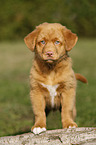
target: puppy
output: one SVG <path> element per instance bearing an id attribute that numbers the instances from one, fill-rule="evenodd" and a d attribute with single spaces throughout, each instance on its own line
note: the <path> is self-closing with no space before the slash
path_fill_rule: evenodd
<path id="1" fill-rule="evenodd" d="M 29 34 L 24 38 L 25 43 L 29 49 L 33 52 L 35 52 L 35 56 L 32 68 L 30 74 L 30 85 L 31 87 L 30 94 L 33 110 L 35 117 L 35 123 L 31 130 L 34 134 L 38 134 L 44 131 L 46 131 L 46 114 L 48 114 L 51 110 L 56 109 L 57 111 L 57 109 L 61 110 L 62 127 L 65 128 L 77 127 L 77 125 L 74 121 L 74 120 L 76 116 L 75 101 L 76 89 L 76 78 L 86 83 L 87 81 L 84 77 L 79 74 L 75 74 L 73 70 L 72 69 L 72 64 L 71 59 L 68 55 L 68 51 L 70 51 L 75 45 L 77 41 L 78 37 L 68 29 L 60 24 L 56 23 L 44 23 L 36 27 L 36 29 Z"/>

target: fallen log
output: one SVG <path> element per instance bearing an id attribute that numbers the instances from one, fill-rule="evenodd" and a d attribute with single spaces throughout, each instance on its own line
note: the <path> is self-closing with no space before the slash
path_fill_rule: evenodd
<path id="1" fill-rule="evenodd" d="M 82 127 L 84 128 L 75 128 L 65 129 L 49 130 L 45 132 L 38 135 L 34 135 L 33 133 L 26 133 L 21 135 L 13 136 L 1 137 L 0 140 L 0 145 L 96 145 L 96 127 L 92 127 L 88 128 Z"/>

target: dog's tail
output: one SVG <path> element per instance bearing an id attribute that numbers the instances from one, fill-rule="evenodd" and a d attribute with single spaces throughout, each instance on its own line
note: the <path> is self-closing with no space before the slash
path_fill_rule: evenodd
<path id="1" fill-rule="evenodd" d="M 75 73 L 75 75 L 76 79 L 84 83 L 88 83 L 87 79 L 85 77 L 78 73 Z"/>

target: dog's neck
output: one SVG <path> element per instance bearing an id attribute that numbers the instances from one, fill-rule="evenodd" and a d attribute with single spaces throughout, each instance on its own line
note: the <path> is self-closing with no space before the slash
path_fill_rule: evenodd
<path id="1" fill-rule="evenodd" d="M 55 72 L 59 70 L 57 69 L 62 69 L 63 68 L 64 69 L 67 65 L 68 67 L 68 61 L 71 62 L 70 59 L 71 58 L 67 55 L 63 55 L 63 56 L 58 59 L 59 60 L 54 61 L 51 63 L 49 63 L 36 56 L 35 55 L 35 59 L 34 63 L 35 67 L 38 71 L 42 71 L 42 73 L 47 72 L 45 73 L 50 73 L 51 71 L 55 71 Z"/>
<path id="2" fill-rule="evenodd" d="M 47 72 L 51 71 L 55 68 L 56 64 L 55 62 L 49 63 L 48 63 L 45 61 L 37 57 L 35 57 L 35 67 L 36 65 L 38 69 L 44 72 L 44 71 Z"/>

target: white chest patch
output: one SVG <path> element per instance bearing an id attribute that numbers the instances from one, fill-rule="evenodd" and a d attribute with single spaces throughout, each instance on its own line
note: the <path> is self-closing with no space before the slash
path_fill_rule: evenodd
<path id="1" fill-rule="evenodd" d="M 46 84 L 41 83 L 42 86 L 48 89 L 49 92 L 51 97 L 51 103 L 53 108 L 54 106 L 54 98 L 57 94 L 56 89 L 58 88 L 59 84 L 53 86 L 49 85 L 44 85 Z"/>

